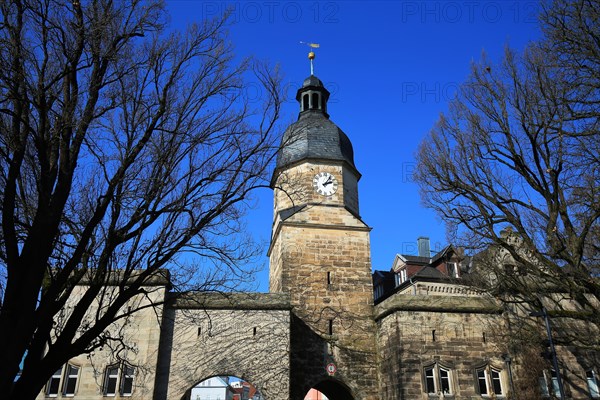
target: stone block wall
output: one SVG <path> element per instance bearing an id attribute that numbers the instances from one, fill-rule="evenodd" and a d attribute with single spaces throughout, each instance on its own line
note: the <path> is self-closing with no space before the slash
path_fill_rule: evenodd
<path id="1" fill-rule="evenodd" d="M 467 399 L 482 398 L 477 389 L 476 369 L 488 366 L 502 371 L 501 375 L 503 394 L 508 393 L 510 385 L 508 369 L 502 357 L 506 349 L 495 333 L 504 328 L 504 322 L 497 308 L 493 302 L 471 297 L 453 297 L 397 295 L 379 304 L 376 309 L 380 366 L 381 400 L 410 399 L 426 399 L 430 398 L 426 391 L 424 373 L 425 367 L 436 363 L 441 366 L 450 370 L 451 393 L 454 399 Z"/>
<path id="2" fill-rule="evenodd" d="M 125 308 L 140 309 L 126 318 L 121 319 L 114 323 L 107 329 L 113 337 L 121 339 L 128 349 L 124 350 L 118 343 L 105 346 L 88 355 L 81 355 L 70 360 L 68 363 L 79 368 L 75 398 L 83 400 L 100 400 L 106 398 L 103 393 L 103 386 L 104 374 L 107 366 L 126 362 L 135 368 L 133 394 L 127 398 L 133 400 L 141 400 L 152 399 L 155 372 L 160 336 L 160 316 L 162 312 L 162 306 L 146 307 L 150 304 L 164 301 L 166 286 L 147 287 L 148 294 L 133 298 Z M 87 287 L 82 286 L 75 289 L 66 308 L 65 312 L 69 311 L 69 304 L 74 304 Z M 104 293 L 105 299 L 110 299 L 111 293 L 117 291 L 117 287 L 107 286 Z M 65 368 L 63 367 L 60 389 L 62 390 L 65 378 Z M 93 319 L 97 307 L 89 310 L 88 317 Z M 37 396 L 39 400 L 48 398 L 44 391 Z M 67 398 L 63 394 L 59 393 L 57 398 Z"/>

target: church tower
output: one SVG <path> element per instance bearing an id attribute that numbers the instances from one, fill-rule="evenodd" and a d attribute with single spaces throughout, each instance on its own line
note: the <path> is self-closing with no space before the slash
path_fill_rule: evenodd
<path id="1" fill-rule="evenodd" d="M 310 388 L 317 388 L 332 400 L 345 399 L 377 399 L 375 335 L 369 237 L 370 228 L 361 220 L 359 209 L 358 182 L 361 176 L 354 163 L 352 144 L 346 134 L 329 119 L 327 104 L 330 93 L 316 76 L 312 75 L 305 80 L 296 97 L 300 106 L 299 119 L 289 127 L 284 134 L 271 184 L 274 191 L 274 212 L 270 252 L 270 291 L 290 293 L 294 317 L 292 324 L 291 351 L 291 400 L 301 400 Z"/>

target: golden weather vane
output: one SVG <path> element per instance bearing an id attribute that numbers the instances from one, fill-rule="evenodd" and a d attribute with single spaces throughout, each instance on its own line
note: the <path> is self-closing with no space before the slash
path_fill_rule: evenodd
<path id="1" fill-rule="evenodd" d="M 314 72 L 313 61 L 315 57 L 315 53 L 314 53 L 313 49 L 321 47 L 320 46 L 320 44 L 301 41 L 300 40 L 300 44 L 304 44 L 310 47 L 311 49 L 309 53 L 308 54 L 308 58 L 310 61 L 311 75 L 314 75 Z"/>

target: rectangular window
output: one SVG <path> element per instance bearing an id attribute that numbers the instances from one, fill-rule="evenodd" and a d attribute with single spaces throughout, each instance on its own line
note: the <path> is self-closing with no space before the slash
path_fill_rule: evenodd
<path id="1" fill-rule="evenodd" d="M 539 379 L 540 393 L 542 396 L 543 397 L 548 397 L 550 396 L 548 387 L 546 379 L 545 373 L 544 371 L 544 376 L 540 377 Z"/>
<path id="2" fill-rule="evenodd" d="M 586 377 L 588 388 L 589 389 L 590 397 L 595 398 L 599 398 L 600 396 L 600 392 L 598 387 L 598 383 L 595 372 L 592 370 L 588 370 L 590 371 L 586 371 Z"/>
<path id="3" fill-rule="evenodd" d="M 55 371 L 55 372 L 51 377 L 48 382 L 46 391 L 46 395 L 49 397 L 57 397 L 59 392 L 61 376 L 62 374 L 62 367 Z"/>
<path id="4" fill-rule="evenodd" d="M 446 394 L 450 394 L 450 381 L 449 372 L 448 370 L 443 368 L 439 368 L 440 382 L 441 389 L 442 393 Z"/>
<path id="5" fill-rule="evenodd" d="M 494 394 L 501 395 L 502 393 L 502 388 L 501 383 L 500 372 L 496 370 L 492 369 L 491 370 L 492 386 Z"/>
<path id="6" fill-rule="evenodd" d="M 380 285 L 379 285 L 375 287 L 375 299 L 378 299 L 383 296 L 383 287 Z"/>
<path id="7" fill-rule="evenodd" d="M 79 367 L 68 364 L 67 367 L 64 381 L 63 386 L 63 396 L 71 397 L 75 395 L 79 370 Z"/>
<path id="8" fill-rule="evenodd" d="M 131 396 L 133 392 L 133 387 L 135 368 L 124 363 L 121 378 L 121 384 L 120 391 L 122 396 Z"/>
<path id="9" fill-rule="evenodd" d="M 435 394 L 436 392 L 435 388 L 434 369 L 432 366 L 431 368 L 429 368 L 425 369 L 426 390 L 428 394 Z"/>
<path id="10" fill-rule="evenodd" d="M 105 371 L 104 382 L 104 388 L 103 392 L 104 396 L 115 396 L 116 394 L 117 383 L 118 375 L 118 365 L 112 365 L 107 367 Z"/>
<path id="11" fill-rule="evenodd" d="M 559 398 L 561 397 L 560 394 L 560 390 L 558 382 L 558 378 L 555 370 L 551 370 L 552 391 L 555 396 Z"/>
<path id="12" fill-rule="evenodd" d="M 487 395 L 488 394 L 486 380 L 486 376 L 485 369 L 482 369 L 477 371 L 477 376 L 479 391 L 479 393 L 483 395 Z"/>
<path id="13" fill-rule="evenodd" d="M 400 272 L 400 283 L 401 283 L 405 282 L 408 278 L 407 277 L 407 273 L 406 269 L 402 269 Z"/>
<path id="14" fill-rule="evenodd" d="M 456 278 L 458 277 L 457 267 L 456 263 L 450 263 L 450 262 L 446 264 L 449 277 Z"/>

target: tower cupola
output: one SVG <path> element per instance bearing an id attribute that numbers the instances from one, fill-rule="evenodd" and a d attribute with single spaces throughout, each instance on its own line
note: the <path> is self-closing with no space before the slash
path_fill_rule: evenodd
<path id="1" fill-rule="evenodd" d="M 300 115 L 307 113 L 315 113 L 313 112 L 321 113 L 327 117 L 330 117 L 327 113 L 327 104 L 330 94 L 328 90 L 324 86 L 321 80 L 311 74 L 309 77 L 305 79 L 302 86 L 297 92 L 296 99 L 300 104 Z"/>

